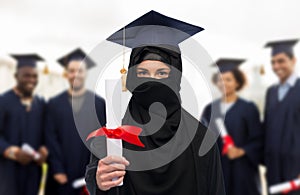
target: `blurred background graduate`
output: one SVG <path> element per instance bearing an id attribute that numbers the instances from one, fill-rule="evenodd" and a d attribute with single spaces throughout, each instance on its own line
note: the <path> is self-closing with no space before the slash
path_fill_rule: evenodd
<path id="1" fill-rule="evenodd" d="M 105 124 L 105 103 L 104 99 L 85 88 L 85 80 L 87 76 L 87 70 L 96 65 L 80 48 L 78 48 L 68 54 L 57 61 L 66 69 L 66 76 L 70 85 L 69 89 L 50 99 L 47 106 L 47 146 L 49 146 L 50 156 L 49 155 L 50 173 L 47 189 L 47 194 L 70 194 L 74 195 L 83 193 L 84 188 L 75 189 L 72 185 L 73 182 L 78 179 L 84 178 L 85 172 L 85 167 L 89 161 L 90 153 L 80 138 L 80 133 L 91 131 L 97 129 Z M 92 112 L 94 106 L 96 108 L 97 116 L 94 116 Z M 82 137 L 88 137 L 85 133 Z M 86 131 L 79 131 L 83 129 Z"/>
<path id="2" fill-rule="evenodd" d="M 266 132 L 265 141 L 265 148 L 264 159 L 267 170 L 267 181 L 269 186 L 298 178 L 300 174 L 300 80 L 295 70 L 296 66 L 296 60 L 293 49 L 298 40 L 285 40 L 283 41 L 276 41 L 267 43 L 265 47 L 271 47 L 272 51 L 271 56 L 271 63 L 273 71 L 278 76 L 279 83 L 271 86 L 268 90 L 266 96 L 265 112 L 264 127 Z M 288 194 L 296 195 L 300 195 L 300 190 L 292 192 Z"/>
<path id="3" fill-rule="evenodd" d="M 226 188 L 226 193 L 230 195 L 238 195 L 242 194 L 253 195 L 257 195 L 261 194 L 261 190 L 258 166 L 261 161 L 263 145 L 263 133 L 258 110 L 255 104 L 240 97 L 239 98 L 238 92 L 243 88 L 246 83 L 246 78 L 243 72 L 238 67 L 245 61 L 238 59 L 219 59 L 216 63 L 221 73 L 216 73 L 213 77 L 213 82 L 219 89 L 222 94 L 221 98 L 216 100 L 205 108 L 202 117 L 202 121 L 207 125 L 211 122 L 213 130 L 217 132 L 220 131 L 219 127 L 214 123 L 217 118 L 225 119 L 224 124 L 235 145 L 229 148 L 227 152 L 223 153 L 221 158 Z M 213 103 L 215 106 L 215 118 L 211 118 L 212 108 Z M 219 142 L 220 149 L 225 147 L 222 141 L 223 137 L 220 137 Z"/>
<path id="4" fill-rule="evenodd" d="M 36 66 L 37 61 L 43 60 L 42 58 L 35 54 L 30 54 L 26 55 L 12 55 L 17 61 L 17 69 L 15 74 L 15 78 L 17 82 L 16 86 L 12 89 L 4 93 L 0 98 L 0 184 L 0 194 L 15 195 L 32 195 L 38 193 L 41 176 L 41 165 L 46 159 L 48 152 L 44 145 L 44 123 L 45 103 L 43 99 L 34 95 L 33 92 L 38 82 L 38 76 Z M 28 144 L 42 156 L 39 160 L 35 160 L 33 156 L 23 151 L 21 146 L 26 143 Z"/>
<path id="5" fill-rule="evenodd" d="M 132 48 L 126 85 L 128 89 L 132 94 L 128 107 L 122 122 L 125 125 L 134 125 L 142 128 L 144 135 L 139 137 L 145 146 L 144 148 L 123 142 L 123 147 L 130 150 L 124 150 L 124 155 L 129 161 L 124 158 L 111 156 L 105 157 L 105 154 L 95 154 L 87 170 L 86 179 L 90 193 L 99 195 L 106 194 L 113 195 L 117 194 L 124 195 L 151 195 L 155 194 L 166 195 L 188 194 L 199 195 L 207 194 L 212 195 L 224 195 L 224 185 L 218 149 L 216 144 L 204 155 L 200 157 L 198 154 L 200 146 L 207 131 L 202 124 L 181 107 L 180 88 L 182 73 L 182 62 L 180 49 L 178 44 L 204 29 L 163 15 L 154 11 L 150 11 L 126 26 L 126 46 Z M 135 171 L 129 169 L 135 166 L 142 166 L 148 164 L 154 164 L 161 159 L 157 156 L 170 157 L 177 157 L 160 166 L 146 170 L 142 168 Z M 108 40 L 122 45 L 123 35 L 123 28 L 108 38 Z M 164 106 L 149 110 L 150 106 L 156 102 L 160 102 Z M 156 150 L 157 154 L 142 156 L 143 151 Z M 159 118 L 163 125 L 158 127 L 153 118 Z M 139 151 L 136 156 L 129 151 Z M 157 148 L 164 147 L 163 152 Z M 118 187 L 121 182 L 125 182 L 122 186 Z M 129 170 L 124 171 L 127 165 Z M 101 161 L 96 157 L 101 156 Z M 113 177 L 117 180 L 112 181 Z"/>

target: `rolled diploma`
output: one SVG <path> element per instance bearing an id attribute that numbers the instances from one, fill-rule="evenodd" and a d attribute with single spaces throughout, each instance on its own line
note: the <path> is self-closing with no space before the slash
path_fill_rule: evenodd
<path id="1" fill-rule="evenodd" d="M 291 190 L 292 188 L 292 187 L 291 183 L 292 181 L 289 181 L 290 182 L 286 182 L 279 184 L 274 185 L 270 187 L 270 193 L 273 194 L 279 193 L 287 190 Z M 300 179 L 297 179 L 293 180 L 293 181 L 294 182 L 296 186 L 300 186 Z"/>
<path id="2" fill-rule="evenodd" d="M 106 115 L 107 123 L 106 127 L 109 129 L 113 129 L 119 127 L 121 124 L 120 120 L 121 116 L 121 99 L 122 87 L 121 83 L 122 83 L 120 79 L 110 79 L 105 81 L 106 99 Z M 107 151 L 107 155 L 110 156 L 110 155 L 115 156 L 120 156 L 122 157 L 123 148 L 122 147 L 122 141 L 121 139 L 117 139 L 107 138 L 106 141 Z M 119 185 L 119 186 L 123 185 L 123 182 Z M 119 178 L 116 178 L 112 180 L 116 180 Z"/>
<path id="3" fill-rule="evenodd" d="M 86 185 L 85 178 L 78 178 L 80 179 L 75 179 L 77 180 L 73 181 L 72 186 L 74 189 L 77 189 L 85 186 Z"/>
<path id="4" fill-rule="evenodd" d="M 217 126 L 220 131 L 221 136 L 222 138 L 228 136 L 228 133 L 223 121 L 222 118 L 216 118 L 215 122 Z"/>
<path id="5" fill-rule="evenodd" d="M 40 154 L 35 151 L 29 144 L 25 143 L 24 143 L 21 148 L 22 148 L 22 151 L 26 152 L 28 154 L 33 156 L 34 160 L 39 160 L 41 158 Z"/>
<path id="6" fill-rule="evenodd" d="M 226 154 L 228 149 L 234 146 L 234 144 L 232 139 L 230 135 L 229 135 L 224 123 L 222 119 L 223 118 L 217 118 L 215 121 L 218 128 L 219 130 L 220 128 L 220 133 L 222 138 L 223 144 L 224 144 L 222 153 L 223 155 Z"/>

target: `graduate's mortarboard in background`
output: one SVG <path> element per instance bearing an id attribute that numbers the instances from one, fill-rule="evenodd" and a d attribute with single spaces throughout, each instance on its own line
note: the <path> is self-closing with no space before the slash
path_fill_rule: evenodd
<path id="1" fill-rule="evenodd" d="M 236 59 L 222 58 L 218 60 L 215 65 L 218 67 L 221 73 L 229 71 L 231 71 L 238 68 L 245 60 L 241 59 Z"/>
<path id="2" fill-rule="evenodd" d="M 44 61 L 44 59 L 38 55 L 36 54 L 11 54 L 11 58 L 12 56 L 17 62 L 17 69 L 24 67 L 29 67 L 27 66 L 35 68 L 37 66 L 37 62 L 40 61 Z"/>
<path id="3" fill-rule="evenodd" d="M 175 49 L 176 51 L 180 51 L 178 44 L 204 29 L 200 27 L 163 15 L 157 12 L 152 10 L 132 22 L 110 36 L 107 40 L 130 48 L 134 48 L 144 46 L 170 46 L 171 49 Z"/>
<path id="4" fill-rule="evenodd" d="M 298 39 L 291 39 L 293 40 L 289 40 L 275 41 L 269 42 L 264 46 L 267 47 L 271 47 L 272 49 L 271 55 L 273 56 L 283 52 L 289 54 L 293 55 L 293 49 L 294 45 L 298 42 Z"/>
<path id="5" fill-rule="evenodd" d="M 57 60 L 59 64 L 65 68 L 67 68 L 67 65 L 72 61 L 84 61 L 86 64 L 87 69 L 94 67 L 96 65 L 94 61 L 89 57 L 87 55 L 82 49 L 78 48 L 69 53 Z"/>

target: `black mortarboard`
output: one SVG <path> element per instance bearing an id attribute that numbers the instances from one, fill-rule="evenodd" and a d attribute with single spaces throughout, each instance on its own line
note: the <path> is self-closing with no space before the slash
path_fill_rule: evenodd
<path id="1" fill-rule="evenodd" d="M 172 50 L 173 48 L 178 51 L 179 47 L 178 44 L 204 29 L 200 27 L 186 23 L 176 19 L 168 17 L 157 12 L 152 10 L 125 26 L 125 46 L 132 48 L 136 48 L 142 46 L 170 46 Z M 123 45 L 124 31 L 124 27 L 107 38 L 107 40 L 118 44 Z"/>
<path id="2" fill-rule="evenodd" d="M 242 64 L 245 60 L 241 59 L 228 59 L 222 58 L 224 59 L 219 59 L 216 63 L 215 65 L 217 65 L 221 73 L 233 70 L 234 69 L 238 68 L 238 66 Z"/>
<path id="3" fill-rule="evenodd" d="M 33 67 L 35 68 L 38 61 L 43 61 L 45 60 L 38 55 L 36 54 L 13 54 L 10 56 L 17 60 L 17 67 L 18 69 L 22 67 L 29 66 L 29 67 Z"/>
<path id="4" fill-rule="evenodd" d="M 61 65 L 66 68 L 70 61 L 76 60 L 75 61 L 79 60 L 80 61 L 84 61 L 86 63 L 87 69 L 94 67 L 96 65 L 94 61 L 89 57 L 79 48 L 78 48 L 57 60 L 60 64 Z"/>
<path id="5" fill-rule="evenodd" d="M 273 56 L 280 53 L 285 52 L 283 53 L 291 54 L 292 56 L 293 52 L 293 46 L 299 41 L 296 39 L 292 39 L 294 40 L 290 40 L 276 41 L 270 42 L 265 45 L 265 47 L 270 47 L 272 48 L 272 52 L 271 55 Z"/>

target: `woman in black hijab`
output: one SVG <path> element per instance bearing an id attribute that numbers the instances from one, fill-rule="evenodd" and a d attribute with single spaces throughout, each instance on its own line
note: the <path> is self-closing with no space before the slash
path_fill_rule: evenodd
<path id="1" fill-rule="evenodd" d="M 143 135 L 139 137 L 146 148 L 143 148 L 123 142 L 124 151 L 124 155 L 128 160 L 122 157 L 118 157 L 106 156 L 105 142 L 103 137 L 94 138 L 91 147 L 96 156 L 92 155 L 91 162 L 87 167 L 86 176 L 87 187 L 92 195 L 178 195 L 186 194 L 189 195 L 225 195 L 224 189 L 223 178 L 220 162 L 218 149 L 216 144 L 203 156 L 199 156 L 198 152 L 207 130 L 202 124 L 181 107 L 180 90 L 182 71 L 181 53 L 164 46 L 144 46 L 133 49 L 130 58 L 129 70 L 126 83 L 128 90 L 133 94 L 122 122 L 124 124 L 138 126 L 143 129 Z M 151 154 L 142 155 L 143 152 L 152 151 L 159 151 Z M 123 182 L 123 186 L 117 187 L 121 182 Z M 166 162 L 159 165 L 158 161 Z M 142 168 L 149 166 L 147 170 Z M 130 151 L 140 151 L 136 153 Z"/>

